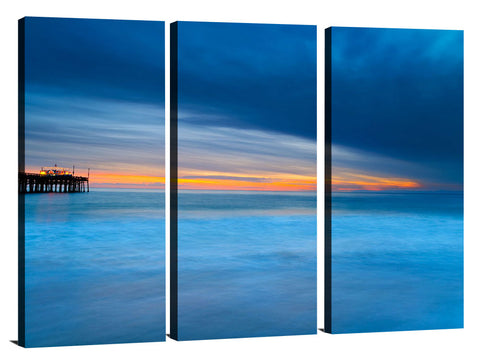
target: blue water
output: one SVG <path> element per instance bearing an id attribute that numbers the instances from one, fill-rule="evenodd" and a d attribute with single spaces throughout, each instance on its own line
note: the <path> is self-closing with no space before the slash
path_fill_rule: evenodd
<path id="1" fill-rule="evenodd" d="M 25 241 L 26 319 L 26 347 L 109 343 L 163 341 L 165 336 L 165 292 L 164 251 L 165 245 L 164 192 L 140 191 L 122 191 L 93 189 L 88 193 L 27 194 L 25 198 L 26 206 Z"/>
<path id="2" fill-rule="evenodd" d="M 432 193 L 405 193 L 399 194 L 363 193 L 333 193 L 332 201 L 332 332 L 338 333 L 455 328 L 463 328 L 463 193 L 436 194 Z"/>
<path id="3" fill-rule="evenodd" d="M 316 197 L 314 193 L 218 192 L 183 191 L 179 194 L 178 281 L 178 335 L 181 340 L 306 334 L 316 334 Z"/>

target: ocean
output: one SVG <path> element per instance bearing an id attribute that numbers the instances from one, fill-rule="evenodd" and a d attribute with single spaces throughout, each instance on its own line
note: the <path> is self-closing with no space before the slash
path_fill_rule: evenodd
<path id="1" fill-rule="evenodd" d="M 26 302 L 25 306 L 26 334 L 26 347 L 155 341 L 163 341 L 165 337 L 165 235 L 164 192 L 152 190 L 118 190 L 93 189 L 88 193 L 65 193 L 25 194 L 25 278 Z"/>
<path id="2" fill-rule="evenodd" d="M 316 246 L 316 194 L 311 192 L 203 191 L 181 190 L 179 194 L 178 229 L 178 337 L 183 340 L 309 334 L 317 333 L 316 285 L 317 281 Z"/>
<path id="3" fill-rule="evenodd" d="M 332 193 L 332 332 L 340 333 L 456 328 L 463 328 L 463 193 Z"/>
<path id="4" fill-rule="evenodd" d="M 165 332 L 164 253 L 164 193 L 155 191 L 93 189 L 90 193 L 26 194 L 25 248 L 26 276 L 26 346 L 40 346 L 155 341 L 163 341 Z M 200 339 L 303 334 L 316 333 L 316 198 L 314 193 L 182 191 L 179 195 L 179 339 Z M 332 229 L 332 331 L 338 333 L 453 328 L 463 328 L 463 195 L 459 193 L 334 193 Z"/>

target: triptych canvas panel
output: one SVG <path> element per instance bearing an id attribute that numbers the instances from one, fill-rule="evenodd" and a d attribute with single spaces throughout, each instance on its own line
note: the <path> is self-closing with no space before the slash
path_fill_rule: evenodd
<path id="1" fill-rule="evenodd" d="M 176 298 L 172 298 L 172 337 L 180 340 L 302 334 L 316 333 L 316 58 L 316 27 L 309 26 L 183 22 L 172 23 L 172 116 L 172 173 L 177 176 L 172 182 L 172 200 L 171 279 Z"/>
<path id="2" fill-rule="evenodd" d="M 338 333 L 455 328 L 463 328 L 463 31 L 356 28 L 332 28 L 326 30 L 326 215 L 325 224 L 326 232 L 325 327 L 328 332 Z"/>
<path id="3" fill-rule="evenodd" d="M 25 18 L 19 21 L 19 344 L 26 347 L 157 341 L 165 340 L 165 26 L 164 22 L 46 18 Z M 187 340 L 310 334 L 317 333 L 317 192 L 316 183 L 317 45 L 316 26 L 193 22 L 176 22 L 170 26 L 170 336 L 176 340 Z M 450 328 L 463 328 L 463 31 L 356 28 L 333 28 L 326 29 L 325 66 L 325 332 L 340 333 Z"/>
<path id="4" fill-rule="evenodd" d="M 26 18 L 20 21 L 20 140 L 19 176 L 20 240 L 19 343 L 27 347 L 152 341 L 162 341 L 165 337 L 165 284 L 164 143 L 164 22 L 40 18 Z"/>

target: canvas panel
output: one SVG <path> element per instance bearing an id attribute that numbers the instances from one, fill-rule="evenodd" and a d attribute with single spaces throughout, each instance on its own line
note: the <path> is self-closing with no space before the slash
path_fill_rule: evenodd
<path id="1" fill-rule="evenodd" d="M 19 22 L 19 304 L 19 344 L 28 347 L 154 341 L 163 341 L 165 336 L 165 284 L 164 143 L 164 22 L 26 17 Z"/>
<path id="2" fill-rule="evenodd" d="M 171 25 L 171 68 L 172 164 L 171 283 L 172 287 L 171 334 L 174 339 L 183 340 L 305 334 L 316 334 L 316 26 L 185 22 L 178 22 Z"/>
<path id="3" fill-rule="evenodd" d="M 341 333 L 454 328 L 463 328 L 463 32 L 454 30 L 389 29 L 332 27 L 326 30 L 326 119 L 325 180 L 326 184 L 325 217 L 325 327 L 327 332 Z"/>

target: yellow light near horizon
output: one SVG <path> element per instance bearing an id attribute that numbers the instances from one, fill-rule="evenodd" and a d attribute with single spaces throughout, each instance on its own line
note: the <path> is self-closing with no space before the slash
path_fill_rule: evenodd
<path id="1" fill-rule="evenodd" d="M 277 180 L 286 180 L 284 179 L 295 180 L 316 181 L 316 176 L 312 175 L 304 175 L 284 173 L 238 173 L 215 171 L 201 171 L 189 169 L 179 169 L 179 178 L 183 178 L 187 176 L 191 178 L 195 178 L 198 177 L 199 179 L 207 177 L 214 178 L 219 177 L 232 177 L 237 179 L 246 178 L 255 178 L 260 180 L 264 179 Z"/>
<path id="2" fill-rule="evenodd" d="M 215 172 L 198 172 L 195 177 L 178 179 L 179 188 L 183 189 L 216 190 L 243 190 L 276 191 L 316 191 L 316 177 L 293 174 L 242 174 Z M 165 176 L 131 174 L 107 173 L 100 173 L 94 172 L 90 174 L 90 184 L 94 186 L 114 188 L 165 188 Z M 230 176 L 234 179 L 224 179 Z M 194 174 L 193 170 L 190 174 Z"/>
<path id="3" fill-rule="evenodd" d="M 206 179 L 202 178 L 193 178 L 189 179 L 179 178 L 178 182 L 180 189 L 203 190 L 247 190 L 270 191 L 312 191 L 316 190 L 316 180 L 300 181 L 293 179 L 285 179 L 278 181 L 264 181 L 264 178 L 260 178 L 258 181 L 250 180 L 225 179 L 211 178 Z"/>
<path id="4" fill-rule="evenodd" d="M 391 177 L 385 177 L 370 175 L 348 171 L 337 171 L 341 174 L 332 177 L 332 190 L 337 191 L 350 191 L 361 190 L 376 191 L 400 189 L 410 189 L 421 188 L 421 184 L 418 182 L 411 179 Z"/>
<path id="5" fill-rule="evenodd" d="M 131 174 L 100 173 L 90 173 L 90 180 L 91 184 L 95 184 L 103 186 L 112 187 L 146 187 L 150 186 L 152 187 L 156 186 L 163 187 L 165 183 L 165 177 Z"/>

